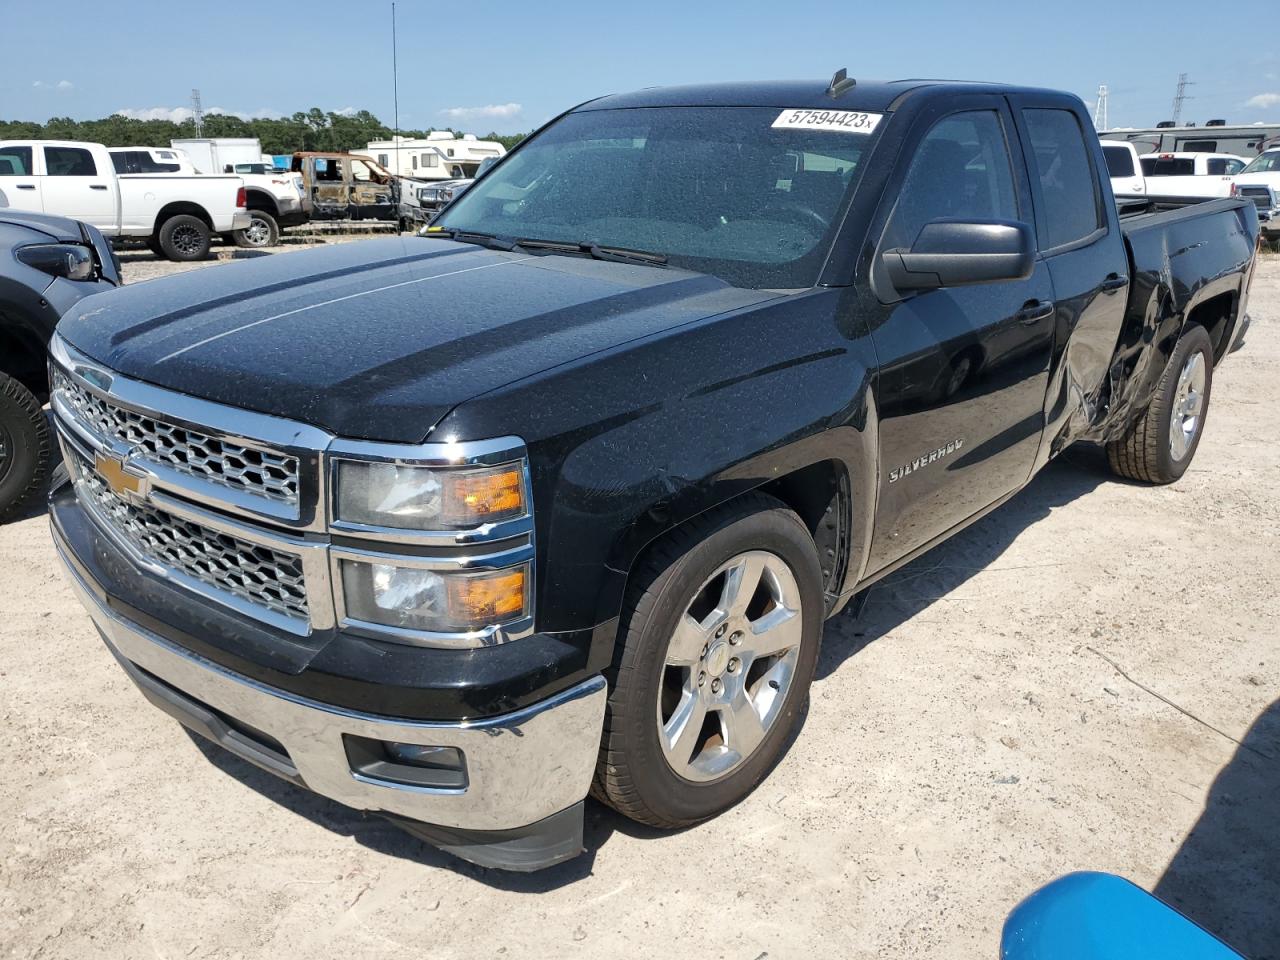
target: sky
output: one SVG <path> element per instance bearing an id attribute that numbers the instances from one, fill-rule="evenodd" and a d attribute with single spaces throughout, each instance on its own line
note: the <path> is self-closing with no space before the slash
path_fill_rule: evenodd
<path id="1" fill-rule="evenodd" d="M 827 78 L 842 65 L 856 78 L 938 77 L 1009 82 L 1069 90 L 1093 105 L 1100 82 L 1109 85 L 1109 125 L 1142 127 L 1170 117 L 1179 72 L 1191 79 L 1183 120 L 1280 121 L 1280 51 L 1280 45 L 1252 42 L 1256 36 L 1276 37 L 1280 11 L 1273 2 L 1249 0 L 1216 6 L 1185 0 L 1110 2 L 921 2 L 654 0 L 621 3 L 541 0 L 537 2 L 401 0 L 396 5 L 399 64 L 399 122 L 405 128 L 452 127 L 478 133 L 528 131 L 584 99 L 643 87 L 724 80 Z M 390 0 L 311 0 L 282 3 L 62 0 L 56 5 L 0 0 L 0 40 L 5 68 L 0 74 L 0 119 L 44 121 L 56 115 L 91 120 L 117 112 L 140 117 L 189 117 L 191 88 L 200 88 L 205 109 L 250 116 L 279 116 L 316 106 L 327 111 L 369 109 L 389 125 L 393 119 Z"/>

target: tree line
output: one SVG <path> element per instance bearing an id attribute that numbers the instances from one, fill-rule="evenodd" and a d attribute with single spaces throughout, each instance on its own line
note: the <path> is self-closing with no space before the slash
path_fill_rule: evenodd
<path id="1" fill-rule="evenodd" d="M 203 119 L 203 137 L 256 137 L 267 154 L 290 154 L 296 151 L 364 151 L 368 142 L 391 138 L 394 131 L 366 109 L 352 114 L 328 112 L 313 108 L 282 119 L 245 119 L 225 114 L 206 114 Z M 0 120 L 0 139 L 51 139 L 95 142 L 110 146 L 168 146 L 170 140 L 196 137 L 194 121 L 140 120 L 116 114 L 96 120 L 78 121 L 68 117 L 55 117 L 44 123 Z M 500 142 L 509 150 L 527 134 L 502 135 L 490 133 L 481 138 Z M 399 134 L 410 137 L 424 137 L 427 131 L 403 129 Z M 463 132 L 447 128 L 454 134 Z"/>

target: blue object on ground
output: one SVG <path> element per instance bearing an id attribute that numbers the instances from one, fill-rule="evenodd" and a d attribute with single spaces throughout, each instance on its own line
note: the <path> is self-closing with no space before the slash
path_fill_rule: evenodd
<path id="1" fill-rule="evenodd" d="M 1010 914 L 1002 933 L 1001 954 L 1003 960 L 1213 960 L 1244 960 L 1241 955 L 1161 901 L 1124 878 L 1098 872 L 1079 872 L 1062 877 L 1029 896 Z"/>

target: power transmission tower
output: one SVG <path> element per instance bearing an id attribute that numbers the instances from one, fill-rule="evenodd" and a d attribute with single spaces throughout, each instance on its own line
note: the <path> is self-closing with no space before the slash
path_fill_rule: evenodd
<path id="1" fill-rule="evenodd" d="M 203 134 L 203 113 L 201 97 L 199 89 L 192 89 L 191 96 L 191 100 L 193 115 L 193 120 L 196 138 L 202 138 Z"/>
<path id="2" fill-rule="evenodd" d="M 1107 130 L 1109 125 L 1108 114 L 1108 86 L 1104 83 L 1099 86 L 1097 93 L 1097 100 L 1094 112 L 1095 129 L 1100 130 Z"/>
<path id="3" fill-rule="evenodd" d="M 1175 97 L 1173 101 L 1173 108 L 1172 119 L 1175 125 L 1179 122 L 1184 101 L 1188 99 L 1195 99 L 1186 93 L 1186 88 L 1195 84 L 1187 79 L 1188 75 L 1182 72 L 1179 76 L 1177 88 Z"/>

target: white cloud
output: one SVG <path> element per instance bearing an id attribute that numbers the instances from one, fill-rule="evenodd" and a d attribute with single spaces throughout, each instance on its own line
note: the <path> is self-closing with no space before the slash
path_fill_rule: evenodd
<path id="1" fill-rule="evenodd" d="M 1245 102 L 1245 106 L 1260 109 L 1265 109 L 1280 106 L 1280 93 L 1271 92 L 1258 94 Z"/>
<path id="2" fill-rule="evenodd" d="M 523 109 L 522 104 L 512 102 L 511 103 L 468 107 L 452 107 L 439 111 L 443 115 L 456 120 L 480 119 L 510 119 L 519 115 Z"/>
<path id="3" fill-rule="evenodd" d="M 360 111 L 356 108 L 351 106 L 347 106 L 338 109 L 333 112 L 340 116 L 349 117 L 353 116 Z"/>
<path id="4" fill-rule="evenodd" d="M 57 90 L 70 90 L 74 88 L 74 84 L 68 80 L 62 79 L 56 85 Z"/>
<path id="5" fill-rule="evenodd" d="M 186 107 L 167 108 L 163 107 L 153 107 L 151 108 L 136 109 L 130 108 L 118 109 L 113 113 L 132 119 L 145 121 L 160 120 L 168 120 L 176 123 L 180 123 L 190 119 L 193 113 L 191 109 Z"/>
<path id="6" fill-rule="evenodd" d="M 193 115 L 192 108 L 183 107 L 124 108 L 115 110 L 114 113 L 133 119 L 146 121 L 153 120 L 166 120 L 176 123 L 180 123 L 190 120 Z M 215 106 L 204 111 L 207 116 L 217 114 L 235 116 L 243 120 L 262 119 L 279 119 L 284 116 L 278 111 L 263 108 L 252 112 L 230 110 Z"/>
<path id="7" fill-rule="evenodd" d="M 54 89 L 60 91 L 69 91 L 74 89 L 74 85 L 71 81 L 63 79 L 56 82 L 50 82 L 42 80 L 37 80 L 33 82 L 33 88 L 38 89 Z"/>

